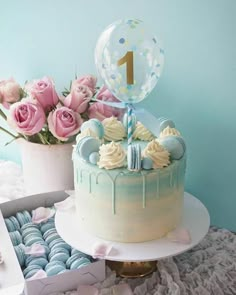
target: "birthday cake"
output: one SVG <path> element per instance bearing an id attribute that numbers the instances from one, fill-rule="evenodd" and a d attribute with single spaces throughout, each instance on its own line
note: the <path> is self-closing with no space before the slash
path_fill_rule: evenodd
<path id="1" fill-rule="evenodd" d="M 184 182 L 186 163 L 186 147 L 183 139 L 172 120 L 159 118 L 159 137 L 154 136 L 144 125 L 133 117 L 132 124 L 133 133 L 132 142 L 128 144 L 127 137 L 127 115 L 125 114 L 123 122 L 119 121 L 115 117 L 107 118 L 101 122 L 96 119 L 91 119 L 83 123 L 73 153 L 76 212 L 78 219 L 78 226 L 90 233 L 106 240 L 124 242 L 143 242 L 161 238 L 178 226 L 181 221 L 183 210 Z"/>

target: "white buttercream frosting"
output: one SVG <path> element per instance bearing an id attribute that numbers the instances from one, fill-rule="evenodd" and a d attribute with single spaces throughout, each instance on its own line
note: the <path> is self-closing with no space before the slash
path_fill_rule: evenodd
<path id="1" fill-rule="evenodd" d="M 180 132 L 176 129 L 174 128 L 172 128 L 168 126 L 160 133 L 159 138 L 162 138 L 168 136 L 181 136 Z"/>
<path id="2" fill-rule="evenodd" d="M 111 117 L 103 120 L 102 123 L 104 127 L 104 133 L 105 131 L 104 138 L 105 140 L 110 141 L 119 141 L 126 137 L 126 132 L 124 127 L 122 123 L 115 117 Z"/>
<path id="3" fill-rule="evenodd" d="M 162 168 L 167 166 L 170 164 L 169 155 L 170 155 L 168 151 L 161 146 L 156 140 L 152 140 L 151 143 L 150 141 L 144 150 L 143 149 L 142 156 L 145 157 L 152 159 L 153 163 L 153 167 L 154 169 L 158 168 Z"/>
<path id="4" fill-rule="evenodd" d="M 107 144 L 103 144 L 100 148 L 99 152 L 100 156 L 100 159 L 97 164 L 100 167 L 98 168 L 112 169 L 120 167 L 122 167 L 125 165 L 126 157 L 126 153 L 120 143 L 115 143 L 113 140 L 111 143 Z"/>
<path id="5" fill-rule="evenodd" d="M 135 128 L 133 135 L 134 140 L 135 139 L 139 139 L 145 141 L 150 141 L 154 139 L 154 135 L 140 122 L 138 121 Z"/>

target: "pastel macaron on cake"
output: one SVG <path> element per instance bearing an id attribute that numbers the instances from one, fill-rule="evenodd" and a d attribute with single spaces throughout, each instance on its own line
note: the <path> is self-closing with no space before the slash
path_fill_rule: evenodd
<path id="1" fill-rule="evenodd" d="M 74 176 L 76 203 L 76 210 L 78 225 L 95 236 L 108 240 L 123 242 L 142 242 L 161 238 L 178 226 L 181 221 L 183 212 L 184 180 L 186 164 L 186 146 L 183 138 L 172 120 L 161 117 L 158 122 L 158 136 L 153 135 L 145 126 L 134 117 L 132 119 L 133 139 L 131 145 L 127 144 L 127 115 L 125 114 L 122 122 L 115 117 L 107 118 L 101 122 L 95 119 L 90 120 L 82 125 L 81 132 L 77 137 L 77 142 L 73 151 Z"/>

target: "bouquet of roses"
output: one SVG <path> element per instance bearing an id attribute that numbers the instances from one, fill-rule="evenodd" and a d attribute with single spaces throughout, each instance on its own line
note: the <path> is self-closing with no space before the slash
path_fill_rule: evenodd
<path id="1" fill-rule="evenodd" d="M 8 124 L 17 135 L 0 126 L 0 131 L 4 131 L 15 139 L 22 137 L 27 140 L 32 142 L 44 144 L 57 144 L 74 141 L 75 137 L 80 131 L 81 124 L 86 120 L 92 118 L 96 118 L 101 121 L 108 117 L 114 116 L 120 118 L 123 114 L 123 110 L 109 106 L 98 101 L 100 100 L 114 102 L 119 102 L 109 91 L 104 85 L 100 90 L 96 85 L 97 81 L 96 77 L 91 75 L 87 75 L 82 77 L 78 78 L 71 82 L 70 89 L 65 89 L 60 96 L 56 90 L 53 80 L 49 77 L 45 77 L 41 79 L 28 82 L 22 87 L 12 78 L 7 80 L 0 81 L 0 103 L 3 107 L 0 111 L 0 117 L 6 120 Z"/>

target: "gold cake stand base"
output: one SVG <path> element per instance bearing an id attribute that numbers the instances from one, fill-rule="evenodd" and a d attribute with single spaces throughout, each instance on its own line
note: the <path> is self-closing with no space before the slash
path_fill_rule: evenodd
<path id="1" fill-rule="evenodd" d="M 148 275 L 155 271 L 157 268 L 157 261 L 134 262 L 127 262 L 109 261 L 107 259 L 106 264 L 111 270 L 115 271 L 118 276 L 125 278 L 134 278 L 143 277 Z"/>

